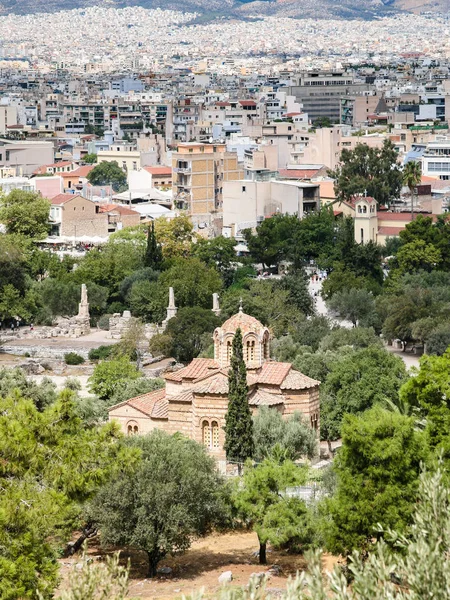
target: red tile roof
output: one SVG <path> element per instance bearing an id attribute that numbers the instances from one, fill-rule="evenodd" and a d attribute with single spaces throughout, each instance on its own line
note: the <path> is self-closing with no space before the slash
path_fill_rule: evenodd
<path id="1" fill-rule="evenodd" d="M 320 169 L 279 169 L 279 173 L 281 177 L 292 179 L 310 179 L 315 176 L 316 176 Z"/>
<path id="2" fill-rule="evenodd" d="M 120 403 L 113 406 L 108 409 L 110 411 L 116 408 L 118 408 L 127 404 L 150 417 L 153 417 L 153 412 L 155 409 L 155 414 L 164 414 L 164 404 L 160 404 L 157 408 L 156 404 L 161 402 L 165 397 L 165 387 L 148 393 L 143 394 Z M 156 418 L 165 418 L 163 417 L 155 417 Z"/>
<path id="3" fill-rule="evenodd" d="M 280 388 L 284 390 L 298 390 L 312 388 L 321 385 L 319 381 L 308 377 L 302 373 L 293 369 L 292 368 L 286 377 L 281 384 Z"/>
<path id="4" fill-rule="evenodd" d="M 378 230 L 378 234 L 381 235 L 391 236 L 395 236 L 400 235 L 398 234 L 406 228 L 402 227 L 380 227 Z"/>
<path id="5" fill-rule="evenodd" d="M 258 383 L 264 384 L 275 385 L 280 386 L 286 377 L 289 372 L 291 368 L 291 363 L 284 363 L 273 361 L 268 362 L 264 363 L 260 372 L 257 376 Z"/>
<path id="6" fill-rule="evenodd" d="M 256 108 L 256 102 L 252 100 L 240 100 L 239 103 L 242 106 L 255 106 Z"/>
<path id="7" fill-rule="evenodd" d="M 74 164 L 73 161 L 63 161 L 55 163 L 39 166 L 34 172 L 33 170 L 33 174 L 43 174 L 47 173 L 47 169 L 49 168 L 53 168 L 67 166 Z"/>
<path id="8" fill-rule="evenodd" d="M 189 365 L 173 373 L 168 373 L 164 375 L 164 379 L 171 381 L 181 381 L 184 379 L 189 379 L 193 380 L 202 378 L 210 372 L 210 370 L 219 370 L 219 366 L 213 359 L 199 358 L 195 358 Z"/>
<path id="9" fill-rule="evenodd" d="M 164 397 L 155 402 L 151 414 L 151 418 L 156 419 L 168 419 L 168 409 L 169 403 L 167 399 Z"/>
<path id="10" fill-rule="evenodd" d="M 378 217 L 379 221 L 407 221 L 407 222 L 411 221 L 411 213 L 395 213 L 383 212 L 378 214 Z"/>
<path id="11" fill-rule="evenodd" d="M 158 176 L 156 175 L 165 176 L 172 176 L 172 169 L 171 167 L 161 166 L 153 166 L 149 167 L 144 167 L 144 171 L 145 170 L 153 175 Z"/>
<path id="12" fill-rule="evenodd" d="M 81 197 L 80 194 L 71 194 L 63 193 L 61 194 L 57 194 L 59 195 L 53 197 L 50 201 L 52 205 L 61 205 L 78 197 Z"/>
<path id="13" fill-rule="evenodd" d="M 61 175 L 63 178 L 66 177 L 70 178 L 75 177 L 87 177 L 88 173 L 95 167 L 92 165 L 84 165 L 70 172 L 62 173 Z"/>
<path id="14" fill-rule="evenodd" d="M 249 405 L 254 406 L 274 406 L 282 404 L 285 402 L 284 396 L 280 394 L 273 394 L 266 391 L 257 389 L 254 393 L 249 395 Z"/>
<path id="15" fill-rule="evenodd" d="M 122 206 L 113 204 L 108 204 L 104 205 L 100 205 L 99 208 L 100 212 L 105 213 L 113 212 L 117 212 L 122 215 L 134 215 L 139 216 L 139 213 L 127 207 Z"/>

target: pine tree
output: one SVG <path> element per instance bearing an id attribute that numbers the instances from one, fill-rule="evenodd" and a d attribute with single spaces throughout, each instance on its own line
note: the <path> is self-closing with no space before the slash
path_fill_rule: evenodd
<path id="1" fill-rule="evenodd" d="M 160 270 L 162 261 L 162 254 L 161 247 L 158 243 L 156 237 L 154 229 L 154 223 L 152 220 L 151 228 L 148 233 L 147 242 L 146 252 L 144 260 L 145 266 L 153 269 L 156 271 Z"/>
<path id="2" fill-rule="evenodd" d="M 240 472 L 241 465 L 249 458 L 252 458 L 254 453 L 253 430 L 253 423 L 248 401 L 247 372 L 245 363 L 243 357 L 243 351 L 242 334 L 240 328 L 238 328 L 233 339 L 232 354 L 228 379 L 229 386 L 228 401 L 228 409 L 225 422 L 225 448 L 227 460 L 231 462 L 238 462 Z"/>

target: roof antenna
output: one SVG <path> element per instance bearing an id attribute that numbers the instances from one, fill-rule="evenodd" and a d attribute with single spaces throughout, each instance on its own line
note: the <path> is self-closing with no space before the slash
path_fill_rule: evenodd
<path id="1" fill-rule="evenodd" d="M 242 296 L 240 297 L 239 308 L 239 313 L 243 313 L 242 300 Z"/>

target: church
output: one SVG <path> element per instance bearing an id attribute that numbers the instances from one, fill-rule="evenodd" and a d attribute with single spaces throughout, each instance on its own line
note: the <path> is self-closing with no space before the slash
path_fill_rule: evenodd
<path id="1" fill-rule="evenodd" d="M 239 312 L 230 318 L 214 331 L 214 359 L 197 358 L 184 368 L 164 374 L 165 388 L 144 394 L 111 407 L 108 418 L 119 422 L 125 435 L 146 434 L 157 427 L 169 433 L 180 432 L 206 446 L 221 464 L 225 466 L 224 429 L 228 403 L 228 376 L 233 338 L 238 328 L 242 331 L 244 358 L 247 368 L 248 400 L 253 415 L 260 406 L 269 406 L 285 415 L 290 415 L 299 410 L 314 429 L 319 430 L 319 382 L 292 368 L 292 364 L 270 360 L 270 331 L 255 318 L 243 312 L 241 307 Z"/>

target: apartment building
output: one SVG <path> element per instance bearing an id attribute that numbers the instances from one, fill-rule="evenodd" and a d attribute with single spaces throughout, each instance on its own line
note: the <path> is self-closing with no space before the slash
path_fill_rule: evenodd
<path id="1" fill-rule="evenodd" d="M 50 215 L 51 235 L 56 236 L 69 236 L 76 239 L 84 236 L 97 237 L 107 237 L 108 233 L 108 212 L 102 212 L 99 205 L 92 201 L 79 195 L 71 194 L 59 194 L 51 199 Z"/>
<path id="2" fill-rule="evenodd" d="M 48 141 L 15 141 L 3 138 L 0 138 L 0 169 L 14 169 L 16 175 L 25 176 L 29 176 L 39 167 L 43 164 L 49 164 L 53 163 L 54 157 L 54 147 L 52 142 Z"/>
<path id="3" fill-rule="evenodd" d="M 237 237 L 244 228 L 254 228 L 265 219 L 277 214 L 286 214 L 297 215 L 300 219 L 306 214 L 320 209 L 320 184 L 297 181 L 284 181 L 274 180 L 266 181 L 250 180 L 228 181 L 224 184 L 223 201 L 223 221 L 224 233 Z"/>
<path id="4" fill-rule="evenodd" d="M 226 151 L 226 144 L 183 143 L 178 145 L 177 150 L 172 155 L 174 202 L 179 207 L 187 209 L 194 223 L 211 223 L 212 216 L 222 212 L 223 186 L 225 182 L 243 179 L 243 171 L 238 164 L 237 155 Z"/>
<path id="5" fill-rule="evenodd" d="M 358 95 L 375 90 L 374 86 L 366 83 L 355 81 L 353 75 L 348 74 L 343 71 L 308 71 L 294 76 L 294 85 L 282 88 L 282 91 L 286 91 L 288 95 L 295 96 L 297 102 L 301 104 L 313 122 L 317 119 L 326 117 L 335 122 L 340 122 L 341 98 L 352 95 Z"/>
<path id="6" fill-rule="evenodd" d="M 450 180 L 450 137 L 442 136 L 437 136 L 436 140 L 428 143 L 422 157 L 422 174 L 425 176 L 432 176 L 444 180 Z"/>

